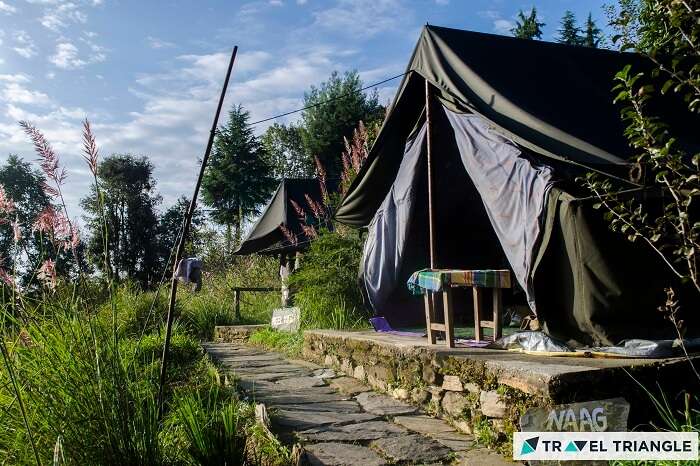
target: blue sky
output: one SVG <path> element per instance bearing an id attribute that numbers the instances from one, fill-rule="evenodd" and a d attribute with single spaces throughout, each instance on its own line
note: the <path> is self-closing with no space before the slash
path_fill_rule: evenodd
<path id="1" fill-rule="evenodd" d="M 31 160 L 35 158 L 16 121 L 24 119 L 32 121 L 48 136 L 70 172 L 66 191 L 72 215 L 80 215 L 78 200 L 87 193 L 90 178 L 80 156 L 81 119 L 88 117 L 93 124 L 102 155 L 121 152 L 148 155 L 155 165 L 155 174 L 166 208 L 178 195 L 191 193 L 197 170 L 196 160 L 202 155 L 231 47 L 237 44 L 240 49 L 226 104 L 243 103 L 254 120 L 301 107 L 304 90 L 325 80 L 333 70 L 357 69 L 368 84 L 403 72 L 423 24 L 432 24 L 507 35 L 520 8 L 529 10 L 533 3 L 510 0 L 328 0 L 191 1 L 69 0 L 0 0 L 0 162 L 13 152 Z M 601 0 L 542 0 L 535 3 L 545 23 L 545 40 L 553 40 L 563 11 L 571 9 L 581 21 L 591 12 L 601 27 L 606 23 Z M 383 102 L 392 98 L 398 80 L 377 89 Z M 299 116 L 290 116 L 279 122 L 290 122 Z"/>

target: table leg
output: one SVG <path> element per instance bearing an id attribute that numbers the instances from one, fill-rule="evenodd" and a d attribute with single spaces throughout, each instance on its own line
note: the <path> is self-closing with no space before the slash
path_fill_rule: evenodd
<path id="1" fill-rule="evenodd" d="M 446 345 L 450 348 L 455 348 L 454 339 L 453 314 L 452 296 L 451 293 L 451 287 L 448 286 L 444 288 L 443 293 L 444 323 L 445 321 L 445 335 Z"/>
<path id="2" fill-rule="evenodd" d="M 494 330 L 493 328 L 494 341 L 502 337 L 502 309 L 501 288 L 493 288 L 493 318 Z"/>
<path id="3" fill-rule="evenodd" d="M 483 340 L 483 333 L 481 325 L 481 295 L 479 287 L 473 287 L 473 295 L 474 317 L 474 330 L 475 340 L 479 341 Z"/>
<path id="4" fill-rule="evenodd" d="M 436 335 L 432 329 L 433 317 L 433 312 L 432 293 L 428 291 L 425 291 L 424 298 L 426 318 L 426 327 L 429 344 L 434 345 L 436 342 Z"/>

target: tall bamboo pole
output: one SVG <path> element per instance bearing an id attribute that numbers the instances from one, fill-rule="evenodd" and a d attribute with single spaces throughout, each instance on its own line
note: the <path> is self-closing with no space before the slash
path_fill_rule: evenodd
<path id="1" fill-rule="evenodd" d="M 429 226 L 429 241 L 430 263 L 430 268 L 433 269 L 436 267 L 435 262 L 435 249 L 434 226 L 434 216 L 433 201 L 432 180 L 433 176 L 432 163 L 432 131 L 431 108 L 431 86 L 428 80 L 425 78 L 425 104 L 426 114 L 427 136 L 427 168 L 428 190 L 428 204 Z"/>
<path id="2" fill-rule="evenodd" d="M 176 275 L 179 263 L 183 255 L 184 248 L 191 223 L 191 220 L 195 210 L 199 191 L 213 144 L 220 115 L 238 48 L 236 45 L 232 52 L 223 86 L 210 133 L 208 141 L 193 194 L 183 222 L 181 234 L 178 243 L 173 268 L 166 327 L 166 331 L 161 362 L 158 398 L 158 410 L 159 418 L 162 418 L 164 406 L 163 400 L 169 349 L 175 310 L 178 280 Z"/>

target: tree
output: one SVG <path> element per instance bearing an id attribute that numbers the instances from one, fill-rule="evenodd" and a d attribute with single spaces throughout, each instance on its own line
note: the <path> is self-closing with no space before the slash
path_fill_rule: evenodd
<path id="1" fill-rule="evenodd" d="M 310 91 L 305 94 L 304 103 L 306 107 L 313 106 L 302 113 L 302 140 L 307 154 L 316 157 L 325 168 L 330 187 L 334 189 L 338 186 L 342 169 L 341 154 L 344 148 L 344 138 L 350 138 L 359 121 L 363 121 L 369 125 L 383 116 L 383 108 L 378 102 L 377 92 L 367 95 L 361 91 L 363 85 L 356 70 L 343 75 L 333 72 L 327 81 L 318 87 L 312 86 Z"/>
<path id="2" fill-rule="evenodd" d="M 292 125 L 287 126 L 275 123 L 267 129 L 261 139 L 266 161 L 270 167 L 272 177 L 279 182 L 283 178 L 299 178 L 312 177 L 314 173 L 314 159 L 305 151 L 300 127 Z"/>
<path id="3" fill-rule="evenodd" d="M 164 267 L 169 263 L 169 259 L 173 260 L 175 248 L 183 222 L 184 217 L 190 202 L 185 196 L 182 196 L 159 217 L 159 239 L 158 244 L 161 251 L 160 255 L 161 263 Z M 201 209 L 197 206 L 191 220 L 191 225 L 186 239 L 185 256 L 195 256 L 202 243 L 202 239 L 200 234 L 204 224 L 204 215 Z"/>
<path id="4" fill-rule="evenodd" d="M 645 196 L 638 198 L 625 195 L 626 187 L 613 180 L 590 174 L 585 178 L 584 183 L 599 200 L 598 207 L 603 209 L 612 229 L 625 235 L 629 241 L 640 241 L 659 254 L 668 268 L 680 281 L 689 283 L 700 294 L 700 279 L 697 259 L 700 248 L 700 224 L 694 202 L 700 194 L 700 155 L 677 139 L 675 128 L 668 119 L 669 115 L 660 115 L 654 111 L 660 108 L 678 108 L 672 104 L 685 102 L 687 113 L 683 115 L 683 110 L 674 110 L 676 121 L 697 121 L 700 110 L 700 26 L 700 14 L 686 3 L 673 0 L 642 0 L 636 3 L 625 0 L 619 3 L 619 16 L 613 24 L 618 32 L 617 39 L 622 42 L 622 49 L 635 49 L 646 54 L 655 65 L 655 70 L 645 73 L 628 65 L 616 75 L 615 101 L 622 104 L 621 117 L 626 125 L 625 134 L 636 155 L 632 161 L 638 181 L 645 187 Z M 673 290 L 669 290 L 667 302 L 663 307 L 673 319 L 678 306 Z M 638 17 L 631 17 L 630 11 L 638 12 Z"/>
<path id="5" fill-rule="evenodd" d="M 569 45 L 581 45 L 584 39 L 580 36 L 581 30 L 577 25 L 575 16 L 573 12 L 567 9 L 561 21 L 561 27 L 558 31 L 559 35 L 557 42 Z"/>
<path id="6" fill-rule="evenodd" d="M 592 19 L 592 15 L 590 12 L 586 21 L 585 29 L 585 33 L 582 39 L 582 45 L 593 48 L 598 48 L 603 37 L 601 29 L 597 27 L 596 22 Z"/>
<path id="7" fill-rule="evenodd" d="M 239 105 L 230 110 L 228 123 L 219 129 L 216 137 L 212 154 L 202 182 L 202 192 L 204 203 L 212 209 L 211 216 L 215 222 L 227 228 L 227 247 L 230 251 L 232 239 L 231 230 L 235 230 L 233 238 L 237 244 L 241 238 L 243 220 L 259 213 L 259 209 L 267 200 L 275 184 L 261 144 L 248 125 L 249 112 Z"/>
<path id="8" fill-rule="evenodd" d="M 155 188 L 155 181 L 152 176 L 153 166 L 146 156 L 139 157 L 129 154 L 114 154 L 104 159 L 98 166 L 98 179 L 102 193 L 107 225 L 107 247 L 110 251 L 109 264 L 110 270 L 106 271 L 103 255 L 104 245 L 104 233 L 97 196 L 94 186 L 90 195 L 81 202 L 88 215 L 86 219 L 91 235 L 88 251 L 93 263 L 101 270 L 108 273 L 117 280 L 125 278 L 136 280 L 144 287 L 148 287 L 159 277 L 158 236 L 158 220 L 155 207 L 162 201 Z"/>
<path id="9" fill-rule="evenodd" d="M 528 16 L 520 9 L 516 23 L 516 27 L 510 30 L 514 37 L 526 39 L 541 39 L 543 33 L 542 29 L 545 25 L 544 21 L 539 23 L 536 8 L 533 6 Z"/>

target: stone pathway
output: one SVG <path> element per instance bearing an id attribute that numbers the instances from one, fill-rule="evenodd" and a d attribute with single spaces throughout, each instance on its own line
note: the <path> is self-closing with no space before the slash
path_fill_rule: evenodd
<path id="1" fill-rule="evenodd" d="M 284 440 L 301 442 L 304 446 L 309 464 L 334 466 L 351 465 L 379 466 L 389 464 L 449 464 L 467 466 L 512 466 L 516 464 L 490 451 L 476 447 L 473 437 L 458 432 L 445 421 L 420 414 L 415 407 L 385 395 L 377 393 L 356 379 L 339 375 L 332 370 L 305 361 L 289 360 L 278 354 L 237 343 L 206 343 L 205 349 L 213 359 L 219 362 L 223 370 L 235 376 L 238 386 L 254 401 L 265 404 L 269 411 L 274 429 Z"/>

